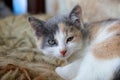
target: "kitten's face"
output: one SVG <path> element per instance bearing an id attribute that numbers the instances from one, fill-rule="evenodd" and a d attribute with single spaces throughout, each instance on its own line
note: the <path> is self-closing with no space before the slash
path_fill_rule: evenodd
<path id="1" fill-rule="evenodd" d="M 82 34 L 81 32 L 82 26 L 80 18 L 81 11 L 79 10 L 81 10 L 79 6 L 76 6 L 72 11 L 69 16 L 65 16 L 62 18 L 56 17 L 52 18 L 45 22 L 43 21 L 41 21 L 32 17 L 29 18 L 30 24 L 31 24 L 36 36 L 37 47 L 38 47 L 40 51 L 42 51 L 45 55 L 50 56 L 56 57 L 62 59 L 68 58 L 71 54 L 81 49 L 82 45 Z"/>
<path id="2" fill-rule="evenodd" d="M 59 28 L 54 32 L 56 33 L 52 33 L 52 32 L 45 36 L 43 36 L 38 39 L 37 40 L 37 45 L 38 47 L 45 55 L 52 56 L 59 58 L 68 58 L 71 54 L 80 49 L 82 45 L 81 46 L 82 40 L 82 35 L 79 29 L 78 29 L 73 26 L 68 26 L 63 23 L 60 23 L 55 27 Z"/>

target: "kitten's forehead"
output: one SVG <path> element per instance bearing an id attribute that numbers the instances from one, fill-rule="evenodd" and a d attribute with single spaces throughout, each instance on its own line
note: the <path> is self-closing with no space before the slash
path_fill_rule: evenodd
<path id="1" fill-rule="evenodd" d="M 42 44 L 43 42 L 42 47 L 43 48 L 47 47 L 45 46 L 49 47 L 48 40 L 56 40 L 57 42 L 58 43 L 60 44 L 58 45 L 63 45 L 63 42 L 65 42 L 67 37 L 79 35 L 77 34 L 80 34 L 80 30 L 79 30 L 73 25 L 68 25 L 69 23 L 67 22 L 70 22 L 66 20 L 69 20 L 65 17 L 60 18 L 62 17 L 54 17 L 52 18 L 47 21 L 46 22 L 45 26 L 48 30 L 49 31 L 47 35 L 43 35 L 43 40 Z"/>
<path id="2" fill-rule="evenodd" d="M 59 23 L 58 26 L 58 28 L 60 32 L 66 33 L 66 35 L 71 34 L 73 34 L 77 32 L 80 32 L 80 30 L 76 28 L 76 27 L 72 25 L 68 25 L 68 24 L 61 22 L 63 23 Z"/>
<path id="3" fill-rule="evenodd" d="M 65 23 L 59 23 L 58 26 L 59 31 L 62 31 L 63 33 L 67 31 L 66 30 L 67 27 Z"/>
<path id="4" fill-rule="evenodd" d="M 58 32 L 59 28 L 60 27 L 58 27 L 60 23 L 65 23 L 66 21 L 66 17 L 64 16 L 55 16 L 47 20 L 45 26 L 49 29 L 50 33 L 54 33 L 55 34 L 57 30 Z"/>
<path id="5" fill-rule="evenodd" d="M 60 16 L 55 16 L 51 18 L 46 21 L 46 27 L 51 31 L 55 33 L 57 32 L 55 31 L 61 31 L 65 32 L 65 29 L 70 30 L 72 28 L 77 28 L 78 29 L 78 27 L 76 26 L 77 25 L 73 23 L 67 15 L 58 15 Z"/>

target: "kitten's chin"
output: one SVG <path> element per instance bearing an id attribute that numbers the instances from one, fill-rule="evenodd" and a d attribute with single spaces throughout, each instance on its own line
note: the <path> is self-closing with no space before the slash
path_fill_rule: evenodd
<path id="1" fill-rule="evenodd" d="M 59 56 L 56 57 L 61 60 L 65 60 L 69 58 L 71 55 L 66 55 L 64 56 L 60 55 L 62 56 L 57 57 Z"/>

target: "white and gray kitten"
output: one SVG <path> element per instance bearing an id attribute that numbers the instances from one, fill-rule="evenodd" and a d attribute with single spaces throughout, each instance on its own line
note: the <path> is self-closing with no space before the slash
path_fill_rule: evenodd
<path id="1" fill-rule="evenodd" d="M 37 45 L 41 52 L 42 51 L 45 55 L 52 56 L 62 59 L 66 59 L 67 58 L 73 53 L 77 50 L 81 49 L 82 45 L 82 31 L 81 33 L 82 27 L 80 27 L 80 25 L 83 26 L 80 21 L 79 17 L 82 16 L 79 13 L 79 11 L 77 12 L 76 13 L 74 9 L 70 14 L 71 15 L 63 16 L 56 16 L 46 21 L 39 20 L 33 17 L 29 17 L 29 21 L 31 25 L 35 32 L 36 36 L 37 40 L 36 38 Z"/>
<path id="2" fill-rule="evenodd" d="M 29 21 L 33 29 L 36 36 L 36 42 L 39 49 L 41 51 L 46 55 L 48 56 L 52 56 L 56 57 L 60 59 L 65 59 L 63 60 L 69 59 L 69 64 L 63 67 L 57 67 L 55 71 L 63 78 L 67 80 L 120 80 L 120 20 L 115 19 L 96 22 L 88 24 L 83 24 L 82 17 L 82 13 L 81 9 L 79 5 L 78 5 L 73 8 L 69 15 L 61 16 L 56 16 L 46 21 L 39 20 L 33 17 L 29 17 Z"/>

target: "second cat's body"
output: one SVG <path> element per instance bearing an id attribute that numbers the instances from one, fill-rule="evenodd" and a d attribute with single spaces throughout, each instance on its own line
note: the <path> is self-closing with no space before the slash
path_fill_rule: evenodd
<path id="1" fill-rule="evenodd" d="M 116 19 L 106 20 L 96 22 L 87 24 L 84 24 L 82 20 L 82 15 L 80 6 L 76 6 L 71 12 L 68 16 L 58 17 L 54 17 L 50 19 L 47 21 L 38 20 L 38 19 L 31 17 L 29 17 L 29 21 L 34 31 L 33 32 L 35 33 L 36 41 L 38 48 L 41 51 L 46 55 L 49 56 L 53 56 L 59 58 L 59 59 L 68 60 L 68 65 L 67 65 L 63 67 L 57 67 L 55 71 L 57 72 L 59 76 L 60 76 L 64 79 L 69 80 L 120 80 L 120 20 Z"/>

